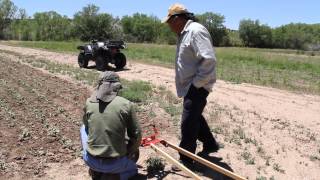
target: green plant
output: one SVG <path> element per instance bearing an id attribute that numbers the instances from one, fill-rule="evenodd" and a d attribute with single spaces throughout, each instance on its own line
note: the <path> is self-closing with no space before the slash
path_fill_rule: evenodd
<path id="1" fill-rule="evenodd" d="M 71 139 L 64 137 L 62 137 L 59 142 L 63 145 L 63 147 L 71 150 L 75 150 L 74 145 Z"/>
<path id="2" fill-rule="evenodd" d="M 260 154 L 264 154 L 265 152 L 261 146 L 260 145 L 257 149 L 257 152 Z"/>
<path id="3" fill-rule="evenodd" d="M 22 141 L 28 140 L 31 136 L 31 132 L 26 128 L 22 129 L 22 131 L 19 137 L 19 140 Z"/>
<path id="4" fill-rule="evenodd" d="M 252 156 L 250 152 L 245 151 L 245 153 L 244 151 L 241 155 L 245 161 L 246 164 L 252 164 L 250 165 L 255 164 L 255 158 L 253 157 Z"/>
<path id="5" fill-rule="evenodd" d="M 2 171 L 6 170 L 7 166 L 5 162 L 2 160 L 0 160 L 0 170 L 4 170 Z"/>
<path id="6" fill-rule="evenodd" d="M 53 126 L 49 126 L 48 129 L 48 133 L 47 131 L 48 136 L 57 137 L 59 136 L 60 131 L 58 127 Z"/>
<path id="7" fill-rule="evenodd" d="M 268 166 L 270 166 L 270 161 L 268 157 L 266 160 L 266 161 L 265 165 Z"/>
<path id="8" fill-rule="evenodd" d="M 274 163 L 276 164 L 273 164 L 273 169 L 279 172 L 283 173 L 286 172 L 282 169 L 281 168 L 279 164 L 278 163 Z"/>
<path id="9" fill-rule="evenodd" d="M 245 139 L 246 136 L 244 131 L 241 127 L 237 127 L 239 128 L 233 130 L 233 133 L 237 135 L 240 139 Z"/>
<path id="10" fill-rule="evenodd" d="M 260 177 L 256 177 L 256 180 L 267 180 L 267 177 L 261 176 Z"/>
<path id="11" fill-rule="evenodd" d="M 222 134 L 223 133 L 223 129 L 220 127 L 218 126 L 210 130 L 216 134 Z"/>
<path id="12" fill-rule="evenodd" d="M 140 102 L 144 102 L 150 97 L 152 90 L 150 83 L 143 81 L 128 81 L 121 79 L 121 82 L 123 82 L 123 89 L 119 92 L 120 96 L 122 96 L 130 100 L 131 101 L 139 103 Z"/>
<path id="13" fill-rule="evenodd" d="M 154 173 L 159 171 L 163 171 L 165 167 L 165 162 L 162 158 L 156 157 L 150 157 L 146 160 L 147 168 L 147 172 L 150 173 Z"/>

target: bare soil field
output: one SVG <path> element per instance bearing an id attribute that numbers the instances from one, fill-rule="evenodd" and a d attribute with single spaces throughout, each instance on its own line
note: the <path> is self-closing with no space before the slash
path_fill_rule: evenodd
<path id="1" fill-rule="evenodd" d="M 78 82 L 43 71 L 18 62 L 19 58 L 30 57 L 37 59 L 43 59 L 77 66 L 77 56 L 73 54 L 65 54 L 33 49 L 0 45 L 1 50 L 16 53 L 14 54 L 0 52 L 0 174 L 0 179 L 88 179 L 87 168 L 81 160 L 80 154 L 79 127 L 81 123 L 83 101 L 89 96 L 92 87 L 88 87 Z M 238 174 L 250 179 L 320 179 L 320 97 L 316 95 L 299 94 L 281 90 L 247 84 L 234 84 L 222 81 L 218 81 L 208 99 L 205 115 L 214 134 L 222 146 L 219 152 L 210 155 L 212 161 L 233 171 Z M 163 86 L 175 93 L 174 78 L 174 70 L 160 67 L 136 63 L 129 61 L 126 70 L 118 72 L 121 78 L 132 80 L 140 80 L 147 81 L 157 86 Z M 174 125 L 169 121 L 170 117 L 158 105 L 154 105 L 156 114 L 152 121 L 157 123 L 162 132 L 162 137 L 178 144 L 179 127 Z M 150 148 L 141 148 L 141 157 L 138 162 L 139 166 L 140 179 L 183 179 L 188 178 L 182 173 L 171 173 L 169 163 L 163 172 L 152 177 L 146 173 L 145 162 L 146 158 L 155 154 Z M 220 174 L 205 171 L 201 175 L 205 179 L 225 179 Z M 142 112 L 139 116 L 143 125 L 147 125 L 148 121 Z M 178 157 L 175 151 L 164 148 L 164 150 L 175 157 Z"/>

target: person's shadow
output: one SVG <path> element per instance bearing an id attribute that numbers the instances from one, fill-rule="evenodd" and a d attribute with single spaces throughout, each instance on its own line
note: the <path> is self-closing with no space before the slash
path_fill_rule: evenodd
<path id="1" fill-rule="evenodd" d="M 216 180 L 233 180 L 233 179 L 221 173 L 203 165 L 199 163 L 197 165 L 198 167 L 194 169 L 191 169 L 189 170 L 193 171 L 202 176 L 208 177 L 208 178 Z M 151 178 L 155 178 L 158 180 L 165 179 L 166 176 L 173 173 L 186 178 L 189 176 L 184 176 L 183 173 L 179 173 L 172 171 L 160 171 L 162 172 L 148 173 L 147 175 L 139 174 L 134 177 L 130 178 L 130 180 L 145 180 Z M 215 164 L 216 165 L 233 172 L 232 168 L 227 164 L 224 162 L 222 162 L 222 158 L 214 157 L 215 156 L 210 156 L 207 154 L 202 153 L 198 153 L 197 155 Z"/>
<path id="2" fill-rule="evenodd" d="M 211 179 L 218 180 L 231 180 L 234 178 L 231 178 L 217 171 L 213 170 L 210 168 L 199 163 L 200 167 L 201 167 L 199 171 L 202 175 L 207 177 Z M 216 165 L 221 167 L 232 172 L 233 172 L 232 168 L 229 165 L 222 161 L 223 158 L 213 157 L 215 156 L 209 156 L 209 154 L 201 153 L 201 152 L 197 154 L 197 155 L 215 164 Z"/>
<path id="3" fill-rule="evenodd" d="M 188 178 L 188 176 L 186 176 L 182 173 L 178 173 L 170 171 L 157 171 L 159 172 L 147 173 L 147 175 L 142 174 L 138 174 L 135 176 L 129 179 L 130 180 L 143 180 L 150 179 L 154 178 L 158 180 L 166 179 L 167 175 L 172 174 L 179 174 L 179 176 L 186 178 Z"/>

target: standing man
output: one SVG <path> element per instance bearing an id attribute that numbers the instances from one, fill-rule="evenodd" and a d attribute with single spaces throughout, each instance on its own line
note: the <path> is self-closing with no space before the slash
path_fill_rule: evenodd
<path id="1" fill-rule="evenodd" d="M 119 77 L 115 72 L 107 71 L 100 74 L 96 89 L 90 98 L 87 99 L 84 110 L 83 125 L 80 131 L 83 150 L 83 158 L 85 162 L 89 167 L 89 173 L 94 180 L 111 179 L 115 180 L 118 179 L 125 180 L 137 174 L 137 167 L 134 161 L 129 158 L 136 154 L 137 154 L 141 139 L 141 131 L 137 120 L 133 103 L 126 99 L 117 95 L 121 87 Z M 126 141 L 126 135 L 130 139 Z"/>
<path id="2" fill-rule="evenodd" d="M 177 95 L 184 98 L 183 105 L 183 109 L 181 125 L 181 138 L 180 147 L 185 149 L 190 152 L 195 153 L 197 145 L 195 141 L 200 140 L 203 144 L 202 153 L 209 153 L 218 151 L 219 146 L 214 138 L 202 113 L 207 102 L 206 98 L 212 90 L 213 85 L 216 81 L 216 74 L 215 69 L 216 63 L 216 59 L 211 36 L 204 26 L 196 22 L 193 13 L 190 13 L 182 4 L 174 4 L 169 7 L 168 14 L 162 21 L 168 24 L 171 30 L 178 35 L 175 64 L 175 78 Z M 188 167 L 193 167 L 193 161 L 189 158 L 181 154 L 180 155 L 180 161 Z"/>

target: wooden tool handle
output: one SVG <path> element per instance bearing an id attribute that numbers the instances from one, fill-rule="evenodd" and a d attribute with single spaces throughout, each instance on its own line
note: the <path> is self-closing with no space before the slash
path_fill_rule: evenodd
<path id="1" fill-rule="evenodd" d="M 199 180 L 201 180 L 201 178 L 193 172 L 187 168 L 183 165 L 173 158 L 168 154 L 161 150 L 156 146 L 154 144 L 150 144 L 151 148 L 156 152 L 160 154 L 164 157 L 169 161 L 174 164 L 187 174 L 193 178 Z"/>
<path id="2" fill-rule="evenodd" d="M 176 150 L 182 154 L 189 157 L 190 158 L 210 168 L 223 174 L 236 180 L 245 180 L 245 178 L 240 176 L 236 174 L 213 163 L 207 160 L 187 151 L 186 150 L 164 140 L 162 140 L 161 143 L 172 148 Z"/>

